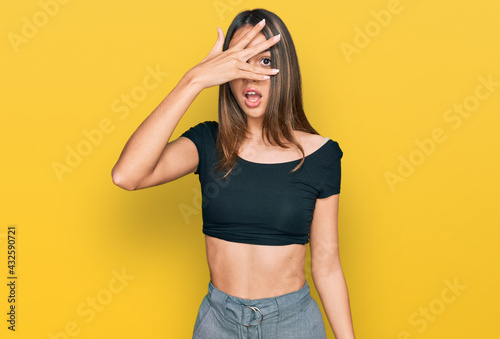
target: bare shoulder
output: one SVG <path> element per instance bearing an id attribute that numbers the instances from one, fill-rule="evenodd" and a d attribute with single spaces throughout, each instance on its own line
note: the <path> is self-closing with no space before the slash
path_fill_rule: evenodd
<path id="1" fill-rule="evenodd" d="M 313 152 L 323 145 L 325 141 L 325 137 L 317 134 L 314 134 L 302 131 L 294 131 L 295 135 L 297 139 L 304 149 L 307 155 L 308 154 Z"/>

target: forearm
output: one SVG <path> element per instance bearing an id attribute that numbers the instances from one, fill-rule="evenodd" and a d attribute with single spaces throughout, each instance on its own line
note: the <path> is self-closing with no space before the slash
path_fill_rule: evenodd
<path id="1" fill-rule="evenodd" d="M 153 171 L 162 153 L 178 123 L 184 114 L 202 89 L 197 85 L 193 76 L 188 71 L 182 78 L 176 86 L 141 124 L 131 136 L 124 147 L 119 158 L 112 171 L 113 180 L 122 182 L 128 186 L 134 186 Z"/>
<path id="2" fill-rule="evenodd" d="M 338 269 L 327 272 L 313 272 L 313 277 L 314 283 L 319 295 L 331 327 L 335 335 L 336 339 L 350 339 L 355 338 L 354 333 L 351 315 L 349 298 L 347 285 L 341 268 L 339 267 Z"/>

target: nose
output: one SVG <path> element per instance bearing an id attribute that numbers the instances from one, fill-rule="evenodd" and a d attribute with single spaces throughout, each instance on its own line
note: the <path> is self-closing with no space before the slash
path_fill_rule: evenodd
<path id="1" fill-rule="evenodd" d="M 244 78 L 243 81 L 246 83 L 251 83 L 263 81 L 264 80 L 252 79 L 248 79 Z"/>

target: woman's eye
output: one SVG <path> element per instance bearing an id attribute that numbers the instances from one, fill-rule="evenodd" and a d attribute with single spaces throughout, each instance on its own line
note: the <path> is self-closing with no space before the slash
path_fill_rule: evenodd
<path id="1" fill-rule="evenodd" d="M 264 64 L 264 66 L 271 66 L 271 59 L 269 58 L 263 58 L 261 62 L 265 63 Z"/>

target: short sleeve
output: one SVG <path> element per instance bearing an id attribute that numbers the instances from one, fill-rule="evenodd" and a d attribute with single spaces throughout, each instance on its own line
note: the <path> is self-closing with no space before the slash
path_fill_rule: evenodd
<path id="1" fill-rule="evenodd" d="M 343 155 L 342 151 L 335 141 L 335 148 L 331 158 L 332 162 L 327 166 L 321 182 L 318 194 L 318 198 L 325 198 L 340 193 L 341 179 L 341 159 Z"/>
<path id="2" fill-rule="evenodd" d="M 193 174 L 199 175 L 201 168 L 205 162 L 205 159 L 207 151 L 206 149 L 208 140 L 212 137 L 213 139 L 213 129 L 218 123 L 214 121 L 206 121 L 196 124 L 198 125 L 193 126 L 180 135 L 189 139 L 195 144 L 197 149 L 198 153 L 199 160 L 197 168 Z"/>

